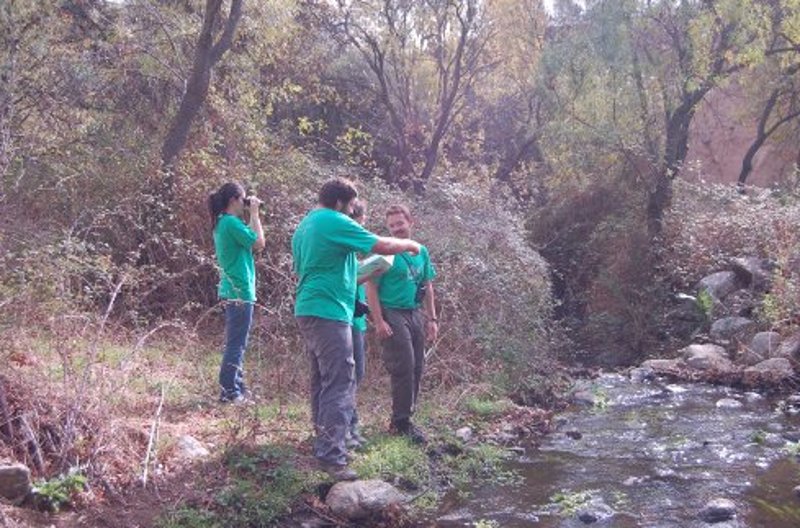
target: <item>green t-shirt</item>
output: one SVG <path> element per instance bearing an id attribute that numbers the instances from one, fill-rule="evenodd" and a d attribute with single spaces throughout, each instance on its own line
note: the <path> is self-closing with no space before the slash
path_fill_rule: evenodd
<path id="1" fill-rule="evenodd" d="M 345 214 L 326 208 L 318 208 L 308 213 L 298 226 L 292 238 L 293 265 L 297 278 L 295 316 L 311 316 L 352 324 L 354 303 L 356 292 L 357 262 L 355 253 L 369 253 L 379 239 Z"/>
<path id="2" fill-rule="evenodd" d="M 413 309 L 419 307 L 415 300 L 417 285 L 422 282 L 427 282 L 433 280 L 437 274 L 431 262 L 427 248 L 423 245 L 418 255 L 413 256 L 408 253 L 402 253 L 395 256 L 393 266 L 385 273 L 375 280 L 382 307 L 398 309 Z"/>
<path id="3" fill-rule="evenodd" d="M 218 290 L 218 294 L 221 299 L 242 300 L 252 302 L 256 301 L 255 284 L 255 268 L 252 247 L 257 239 L 257 234 L 237 216 L 226 214 L 221 214 L 213 233 L 216 256 L 220 271 L 220 280 Z"/>
<path id="4" fill-rule="evenodd" d="M 353 322 L 353 327 L 358 330 L 362 332 L 367 332 L 367 317 L 368 316 L 364 315 L 360 317 L 354 317 Z M 357 296 L 358 300 L 364 303 L 367 302 L 365 285 L 360 283 L 357 287 Z"/>

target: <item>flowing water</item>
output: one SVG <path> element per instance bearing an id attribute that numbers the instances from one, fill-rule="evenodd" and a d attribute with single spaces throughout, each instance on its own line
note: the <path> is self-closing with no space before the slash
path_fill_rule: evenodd
<path id="1" fill-rule="evenodd" d="M 591 526 L 680 528 L 709 526 L 731 528 L 753 527 L 800 528 L 800 501 L 792 491 L 800 482 L 800 465 L 792 447 L 800 436 L 800 418 L 788 412 L 782 402 L 720 386 L 698 384 L 636 383 L 617 375 L 605 375 L 593 381 L 592 391 L 598 396 L 595 406 L 573 409 L 556 417 L 557 430 L 510 464 L 522 477 L 518 485 L 476 489 L 467 502 L 443 512 L 436 525 L 443 528 L 475 526 L 479 520 L 487 521 L 484 526 L 513 527 L 584 527 L 575 510 L 586 500 L 601 501 L 614 512 Z M 698 513 L 709 500 L 718 497 L 730 499 L 738 506 L 735 518 L 712 525 L 698 519 Z"/>

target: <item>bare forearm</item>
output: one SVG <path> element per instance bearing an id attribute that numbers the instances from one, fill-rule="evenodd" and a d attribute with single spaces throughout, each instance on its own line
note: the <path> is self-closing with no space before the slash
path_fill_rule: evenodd
<path id="1" fill-rule="evenodd" d="M 374 324 L 382 323 L 383 321 L 381 305 L 379 298 L 377 287 L 371 280 L 366 283 L 366 288 L 367 302 L 370 309 L 370 318 Z"/>
<path id="2" fill-rule="evenodd" d="M 432 283 L 429 282 L 426 287 L 427 289 L 424 302 L 425 306 L 425 311 L 427 316 L 429 320 L 436 320 L 435 301 L 434 289 Z"/>
<path id="3" fill-rule="evenodd" d="M 265 238 L 261 221 L 259 213 L 257 210 L 253 211 L 251 210 L 249 226 L 256 234 L 257 238 L 252 247 L 254 251 L 260 251 L 264 249 L 265 245 Z"/>
<path id="4" fill-rule="evenodd" d="M 373 247 L 371 252 L 383 255 L 392 255 L 405 252 L 410 252 L 415 253 L 419 251 L 419 244 L 416 242 L 409 239 L 401 239 L 389 237 L 380 237 Z"/>

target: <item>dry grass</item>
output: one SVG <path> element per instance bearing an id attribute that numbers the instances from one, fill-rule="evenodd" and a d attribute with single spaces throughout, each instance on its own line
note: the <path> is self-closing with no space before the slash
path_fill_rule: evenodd
<path id="1" fill-rule="evenodd" d="M 0 442 L 0 453 L 31 465 L 36 479 L 46 479 L 77 467 L 90 478 L 90 489 L 79 497 L 77 511 L 59 516 L 59 526 L 83 526 L 87 515 L 99 523 L 110 512 L 117 516 L 122 504 L 138 504 L 141 526 L 149 526 L 157 513 L 173 504 L 200 503 L 210 500 L 203 490 L 220 489 L 228 473 L 220 459 L 231 446 L 275 444 L 289 446 L 301 456 L 310 459 L 310 421 L 305 389 L 308 372 L 303 350 L 265 350 L 254 341 L 246 359 L 246 379 L 257 397 L 255 406 L 220 406 L 216 401 L 220 333 L 203 336 L 187 330 L 173 330 L 168 341 L 154 338 L 143 343 L 140 335 L 107 328 L 98 334 L 96 324 L 76 326 L 71 318 L 61 318 L 45 326 L 15 332 L 13 344 L 0 353 L 0 362 L 5 365 L 2 381 L 10 416 L 15 427 L 23 416 L 31 428 L 32 439 L 21 436 L 17 427 L 13 442 Z M 431 377 L 424 386 L 419 416 L 422 423 L 463 425 L 464 415 L 457 412 L 469 397 L 491 395 L 492 387 L 485 383 L 464 383 L 447 388 Z M 359 412 L 368 435 L 386 431 L 390 409 L 389 383 L 376 347 L 368 351 L 367 374 L 359 394 Z M 204 462 L 187 464 L 178 453 L 177 438 L 190 434 L 209 448 L 213 456 Z M 149 465 L 149 484 L 144 491 L 140 481 L 151 430 L 163 386 L 164 403 Z M 41 452 L 42 464 L 37 468 L 31 447 Z M 215 329 L 218 317 L 210 317 L 207 330 Z"/>

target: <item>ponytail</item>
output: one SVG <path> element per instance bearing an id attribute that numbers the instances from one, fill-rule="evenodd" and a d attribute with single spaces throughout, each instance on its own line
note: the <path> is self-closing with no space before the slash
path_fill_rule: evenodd
<path id="1" fill-rule="evenodd" d="M 240 197 L 244 197 L 244 192 L 243 187 L 239 184 L 234 182 L 230 182 L 224 184 L 219 190 L 209 195 L 207 202 L 208 208 L 211 217 L 212 227 L 212 231 L 216 226 L 220 215 L 226 210 L 229 205 L 231 200 Z"/>

